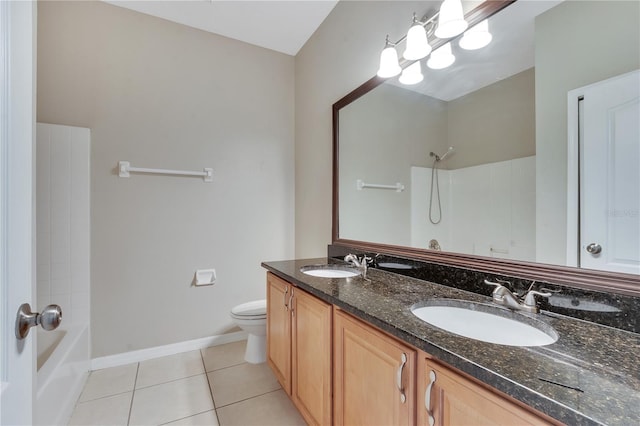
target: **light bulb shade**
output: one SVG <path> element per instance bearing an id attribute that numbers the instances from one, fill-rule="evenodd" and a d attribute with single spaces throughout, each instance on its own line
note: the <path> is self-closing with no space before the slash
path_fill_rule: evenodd
<path id="1" fill-rule="evenodd" d="M 451 43 L 446 43 L 446 44 L 434 51 L 431 55 L 427 63 L 427 66 L 432 69 L 441 69 L 446 68 L 451 65 L 455 62 L 455 57 L 451 51 Z"/>
<path id="2" fill-rule="evenodd" d="M 460 47 L 466 50 L 474 50 L 482 48 L 486 46 L 490 43 L 492 39 L 492 35 L 489 31 L 488 25 L 488 21 L 484 20 L 465 32 L 459 43 Z"/>
<path id="3" fill-rule="evenodd" d="M 406 48 L 403 54 L 403 57 L 408 60 L 419 60 L 425 58 L 430 53 L 432 49 L 428 42 L 425 28 L 421 24 L 417 23 L 408 30 L 406 41 Z"/>
<path id="4" fill-rule="evenodd" d="M 462 33 L 467 29 L 468 24 L 464 18 L 462 5 L 460 0 L 444 0 L 440 8 L 438 20 L 438 25 L 435 31 L 435 36 L 441 39 L 445 39 L 454 37 Z"/>
<path id="5" fill-rule="evenodd" d="M 401 67 L 399 66 L 397 53 L 394 47 L 390 46 L 384 49 L 381 54 L 380 59 L 380 66 L 377 75 L 382 78 L 388 78 L 396 76 L 402 71 Z"/>
<path id="6" fill-rule="evenodd" d="M 421 66 L 420 61 L 417 61 L 411 65 L 403 70 L 399 78 L 400 83 L 407 85 L 411 85 L 416 84 L 422 81 L 424 77 L 421 71 Z"/>

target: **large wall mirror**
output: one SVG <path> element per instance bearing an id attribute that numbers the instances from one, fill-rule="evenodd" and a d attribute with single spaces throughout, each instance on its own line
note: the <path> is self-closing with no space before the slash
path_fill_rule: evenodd
<path id="1" fill-rule="evenodd" d="M 404 86 L 396 78 L 373 78 L 334 105 L 334 244 L 408 256 L 541 279 L 549 279 L 585 287 L 640 295 L 640 7 L 636 1 L 520 1 L 512 2 L 485 2 L 468 14 L 476 24 L 487 18 L 493 41 L 483 49 L 468 51 L 460 48 L 457 40 L 450 41 L 456 61 L 446 69 L 432 70 L 422 61 L 423 82 Z"/>

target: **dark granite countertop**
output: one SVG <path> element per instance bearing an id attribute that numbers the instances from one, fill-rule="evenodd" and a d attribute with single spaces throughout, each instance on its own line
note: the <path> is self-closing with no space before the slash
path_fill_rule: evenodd
<path id="1" fill-rule="evenodd" d="M 552 417 L 570 425 L 581 424 L 634 425 L 640 424 L 640 335 L 634 333 L 544 311 L 535 316 L 555 329 L 560 337 L 555 343 L 540 347 L 517 347 L 492 344 L 459 336 L 434 327 L 422 321 L 412 314 L 410 308 L 414 303 L 437 298 L 461 299 L 492 304 L 491 298 L 471 292 L 376 269 L 369 269 L 366 280 L 360 277 L 345 279 L 316 278 L 299 272 L 302 266 L 313 264 L 324 264 L 335 261 L 325 258 L 267 262 L 261 265 L 273 273 L 316 296 L 424 351 L 452 366 Z"/>

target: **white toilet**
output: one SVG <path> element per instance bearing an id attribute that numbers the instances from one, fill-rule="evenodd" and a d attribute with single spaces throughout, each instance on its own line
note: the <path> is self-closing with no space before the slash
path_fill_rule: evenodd
<path id="1" fill-rule="evenodd" d="M 256 364 L 266 362 L 266 299 L 248 302 L 241 304 L 232 308 L 230 315 L 236 324 L 242 329 L 248 333 L 248 337 L 245 355 L 245 362 Z"/>

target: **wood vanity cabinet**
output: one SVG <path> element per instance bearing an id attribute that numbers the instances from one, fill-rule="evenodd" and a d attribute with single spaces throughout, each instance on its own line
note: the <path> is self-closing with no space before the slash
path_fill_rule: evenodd
<path id="1" fill-rule="evenodd" d="M 326 303 L 268 272 L 267 277 L 267 360 L 278 380 L 308 424 L 329 425 L 332 421 L 332 409 L 331 398 L 332 392 L 331 355 L 332 305 Z"/>
<path id="2" fill-rule="evenodd" d="M 410 425 L 415 423 L 415 364 L 416 354 L 415 350 L 337 309 L 334 314 L 334 425 Z"/>
<path id="3" fill-rule="evenodd" d="M 457 372 L 433 361 L 426 353 L 419 351 L 418 355 L 417 414 L 417 424 L 427 426 L 472 425 L 482 426 L 507 425 L 532 425 L 553 424 L 535 414 L 527 410 L 508 398 L 491 391 Z"/>

